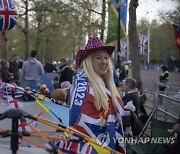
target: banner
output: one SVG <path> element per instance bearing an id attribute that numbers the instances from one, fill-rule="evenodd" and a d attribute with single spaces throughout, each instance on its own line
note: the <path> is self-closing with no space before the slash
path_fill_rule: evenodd
<path id="1" fill-rule="evenodd" d="M 124 0 L 120 1 L 120 4 L 116 3 L 116 0 L 110 0 L 110 4 L 108 10 L 109 17 L 108 18 L 108 31 L 106 43 L 109 43 L 114 41 L 117 40 L 118 36 L 118 10 L 117 8 L 119 4 L 120 6 L 120 24 L 119 22 L 120 26 L 120 38 L 122 38 L 126 36 L 126 28 L 127 14 L 127 10 L 128 0 Z"/>
<path id="2" fill-rule="evenodd" d="M 176 41 L 176 45 L 179 50 L 180 48 L 180 25 L 173 24 L 173 28 Z"/>

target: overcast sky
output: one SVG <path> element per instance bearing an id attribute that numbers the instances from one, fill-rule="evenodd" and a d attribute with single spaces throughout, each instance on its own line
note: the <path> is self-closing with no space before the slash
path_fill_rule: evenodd
<path id="1" fill-rule="evenodd" d="M 139 5 L 137 9 L 137 20 L 139 20 L 143 17 L 145 17 L 151 20 L 153 19 L 157 19 L 158 16 L 157 15 L 158 10 L 168 11 L 171 10 L 175 10 L 175 9 L 179 4 L 180 6 L 180 0 L 139 0 Z"/>

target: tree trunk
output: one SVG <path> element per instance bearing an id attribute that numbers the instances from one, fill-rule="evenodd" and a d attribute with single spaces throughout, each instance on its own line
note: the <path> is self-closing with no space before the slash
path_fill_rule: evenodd
<path id="1" fill-rule="evenodd" d="M 139 40 L 137 31 L 136 20 L 136 9 L 138 5 L 138 0 L 132 0 L 130 1 L 129 12 L 129 26 L 128 30 L 129 36 L 129 49 L 131 62 L 132 76 L 132 77 L 136 79 L 138 88 L 142 89 L 142 84 L 140 74 L 140 63 L 139 44 Z"/>
<path id="2" fill-rule="evenodd" d="M 28 0 L 26 0 L 25 3 L 26 12 L 25 13 L 25 31 L 24 29 L 25 33 L 24 32 L 25 36 L 25 60 L 27 60 L 29 56 L 29 30 L 28 15 L 28 3 L 29 5 Z"/>
<path id="3" fill-rule="evenodd" d="M 7 59 L 7 39 L 8 41 L 7 36 L 7 32 L 5 29 L 2 33 L 2 40 L 1 38 L 2 46 L 2 59 L 8 60 Z"/>

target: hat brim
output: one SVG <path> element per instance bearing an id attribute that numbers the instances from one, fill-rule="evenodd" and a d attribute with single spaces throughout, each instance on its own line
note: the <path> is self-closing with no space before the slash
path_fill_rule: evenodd
<path id="1" fill-rule="evenodd" d="M 84 59 L 91 53 L 95 51 L 103 50 L 107 51 L 110 56 L 111 56 L 115 48 L 115 46 L 101 46 L 103 47 L 99 47 L 83 50 L 79 50 L 77 53 L 76 58 L 76 65 L 79 67 Z M 78 56 L 79 58 L 78 60 L 77 58 Z"/>

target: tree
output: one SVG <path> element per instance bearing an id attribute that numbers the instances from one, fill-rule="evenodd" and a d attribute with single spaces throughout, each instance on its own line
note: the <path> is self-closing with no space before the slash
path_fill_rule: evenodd
<path id="1" fill-rule="evenodd" d="M 129 26 L 128 30 L 129 38 L 129 49 L 131 62 L 132 76 L 132 77 L 136 79 L 138 87 L 139 88 L 141 88 L 142 84 L 140 74 L 140 61 L 139 56 L 140 58 L 139 53 L 139 40 L 137 31 L 136 20 L 136 10 L 138 6 L 138 0 L 131 0 L 129 6 Z"/>
<path id="2" fill-rule="evenodd" d="M 92 0 L 91 1 L 77 0 L 58 1 L 46 0 L 20 0 L 21 2 L 13 0 L 17 2 L 19 17 L 17 25 L 13 29 L 8 35 L 10 36 L 8 41 L 10 42 L 8 50 L 10 50 L 10 55 L 17 53 L 23 58 L 27 59 L 29 55 L 29 50 L 35 49 L 38 50 L 40 60 L 44 60 L 48 58 L 55 60 L 59 60 L 62 56 L 66 57 L 70 55 L 80 48 L 85 42 L 84 42 L 87 35 L 91 36 L 92 34 L 101 32 L 98 30 L 102 29 L 101 22 L 102 22 L 101 17 L 102 13 L 97 12 L 95 8 L 97 7 L 97 2 Z M 99 15 L 98 20 L 93 18 Z"/>

